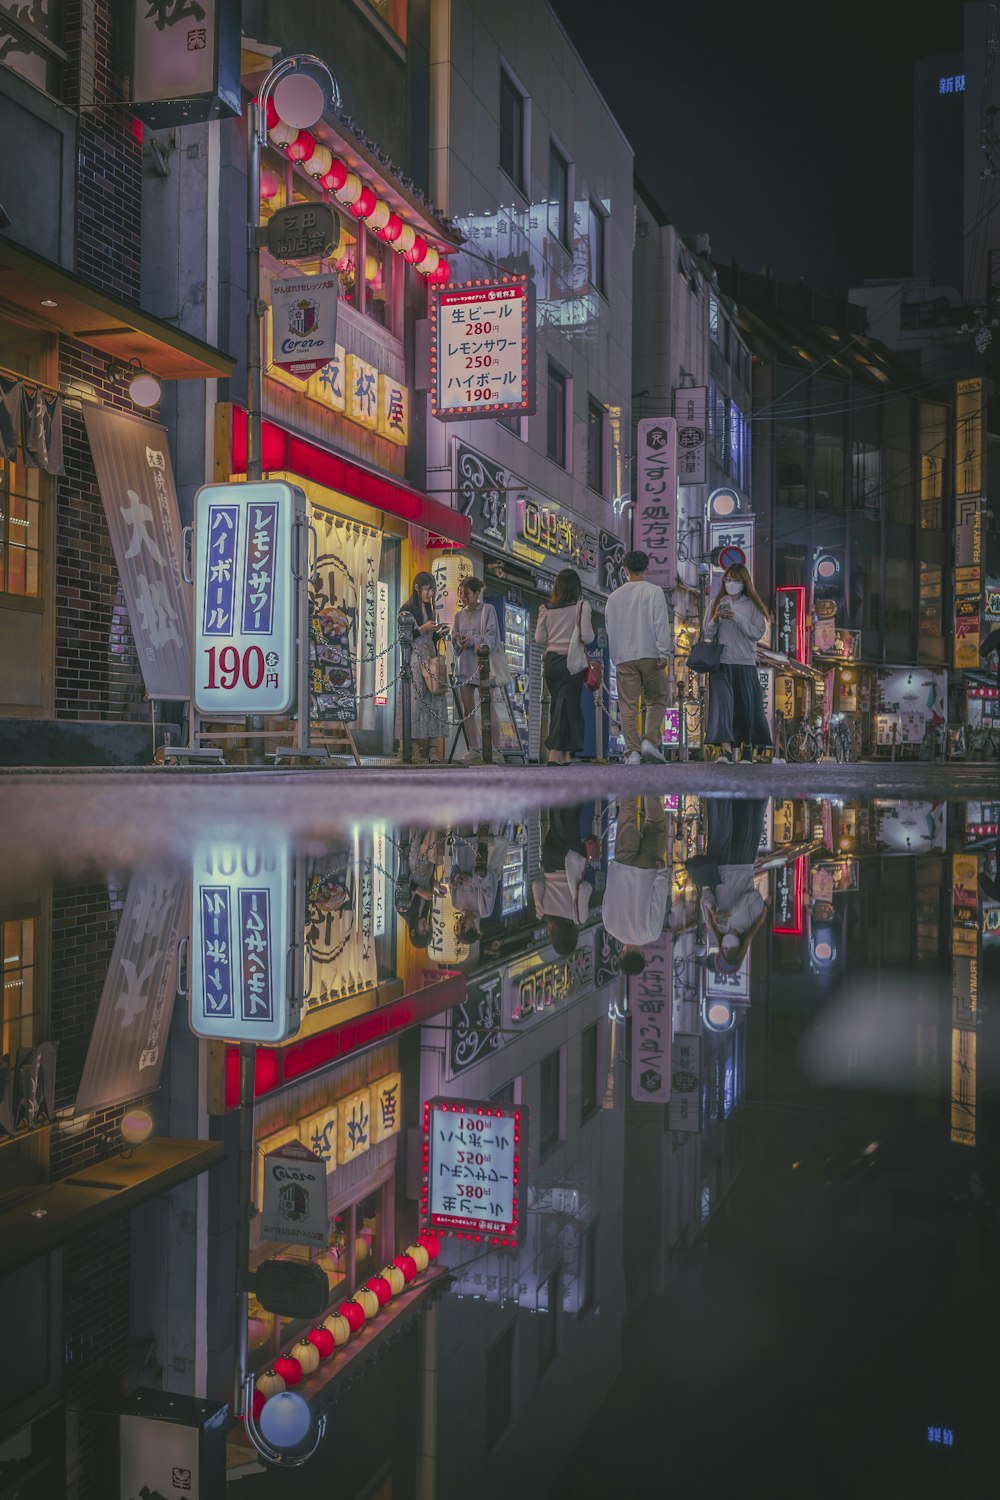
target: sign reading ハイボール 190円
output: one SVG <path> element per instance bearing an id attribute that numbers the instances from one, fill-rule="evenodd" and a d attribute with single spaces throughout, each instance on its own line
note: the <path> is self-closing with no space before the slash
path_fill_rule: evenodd
<path id="1" fill-rule="evenodd" d="M 486 1241 L 497 1246 L 516 1246 L 522 1236 L 520 1162 L 526 1150 L 527 1110 L 517 1106 L 506 1108 L 487 1101 L 463 1101 L 437 1097 L 424 1103 L 422 1218 L 427 1228 L 464 1238 Z"/>
<path id="2" fill-rule="evenodd" d="M 528 415 L 534 413 L 534 291 L 526 275 L 496 280 L 449 285 L 436 293 L 431 350 L 431 414 L 442 420 L 456 420 L 501 414 Z"/>
<path id="3" fill-rule="evenodd" d="M 301 490 L 287 483 L 270 481 L 202 486 L 195 499 L 195 709 L 201 714 L 215 715 L 282 714 L 292 707 L 296 690 L 295 646 L 298 593 L 292 569 L 301 534 L 306 500 Z"/>

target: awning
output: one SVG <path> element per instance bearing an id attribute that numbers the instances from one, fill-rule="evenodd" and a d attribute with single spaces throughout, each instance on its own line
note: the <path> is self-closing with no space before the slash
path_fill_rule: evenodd
<path id="1" fill-rule="evenodd" d="M 470 542 L 471 522 L 469 518 L 400 481 L 368 467 L 357 460 L 340 455 L 269 421 L 264 421 L 262 439 L 263 470 L 265 474 L 281 472 L 300 476 L 464 546 Z M 247 465 L 247 417 L 242 408 L 233 405 L 230 429 L 230 474 L 245 474 Z"/>
<path id="2" fill-rule="evenodd" d="M 236 362 L 224 353 L 104 291 L 95 288 L 69 270 L 36 255 L 0 236 L 0 306 L 11 305 L 30 315 L 32 324 L 42 331 L 69 336 L 123 362 L 136 358 L 144 368 L 164 380 L 229 378 Z M 42 306 L 43 300 L 56 306 Z"/>
<path id="3" fill-rule="evenodd" d="M 45 1254 L 223 1161 L 226 1153 L 222 1143 L 166 1138 L 155 1138 L 136 1150 L 128 1160 L 116 1156 L 93 1164 L 67 1178 L 31 1190 L 0 1214 L 0 1276 Z"/>
<path id="4" fill-rule="evenodd" d="M 784 675 L 795 677 L 808 681 L 812 684 L 822 683 L 824 674 L 809 666 L 792 659 L 782 653 L 774 652 L 758 646 L 757 651 L 758 661 L 760 665 L 773 667 Z"/>

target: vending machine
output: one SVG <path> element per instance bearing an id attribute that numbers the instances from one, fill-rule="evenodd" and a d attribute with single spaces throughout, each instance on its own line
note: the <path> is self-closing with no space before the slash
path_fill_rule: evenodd
<path id="1" fill-rule="evenodd" d="M 529 754 L 530 658 L 530 616 L 528 606 L 511 602 L 501 596 L 494 596 L 487 599 L 495 608 L 501 632 L 502 640 L 512 679 L 507 694 L 525 759 Z"/>

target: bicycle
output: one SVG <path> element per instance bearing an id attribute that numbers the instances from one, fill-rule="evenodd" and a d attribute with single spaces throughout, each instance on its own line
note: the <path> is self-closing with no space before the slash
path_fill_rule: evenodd
<path id="1" fill-rule="evenodd" d="M 785 747 L 785 756 L 788 762 L 793 763 L 815 762 L 819 759 L 822 748 L 819 736 L 813 726 L 805 720 L 796 721 L 794 726 L 786 736 Z"/>
<path id="2" fill-rule="evenodd" d="M 986 725 L 970 729 L 968 736 L 969 755 L 979 760 L 987 760 L 1000 758 L 1000 749 L 992 726 Z"/>

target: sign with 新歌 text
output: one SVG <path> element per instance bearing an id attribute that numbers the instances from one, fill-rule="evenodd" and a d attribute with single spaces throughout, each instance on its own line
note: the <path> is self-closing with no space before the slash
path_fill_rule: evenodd
<path id="1" fill-rule="evenodd" d="M 676 581 L 677 517 L 677 421 L 672 417 L 642 419 L 637 425 L 636 492 L 633 528 L 634 546 L 649 555 L 648 581 L 664 588 L 672 588 Z"/>
<path id="2" fill-rule="evenodd" d="M 294 702 L 296 689 L 295 648 L 298 593 L 292 574 L 294 539 L 303 533 L 296 523 L 304 514 L 305 497 L 299 488 L 280 481 L 203 485 L 195 499 L 195 709 L 205 715 L 285 714 Z"/>
<path id="3" fill-rule="evenodd" d="M 532 285 L 526 276 L 504 277 L 498 281 L 469 282 L 440 289 L 436 293 L 432 325 L 431 370 L 431 411 L 440 420 L 454 420 L 511 413 L 529 415 L 534 411 L 534 302 Z"/>
<path id="4" fill-rule="evenodd" d="M 436 1098 L 425 1102 L 421 1218 L 428 1228 L 461 1237 L 488 1240 L 495 1246 L 515 1247 L 523 1232 L 521 1161 L 526 1151 L 527 1110 L 519 1106 L 503 1107 L 490 1102 L 475 1102 Z"/>

